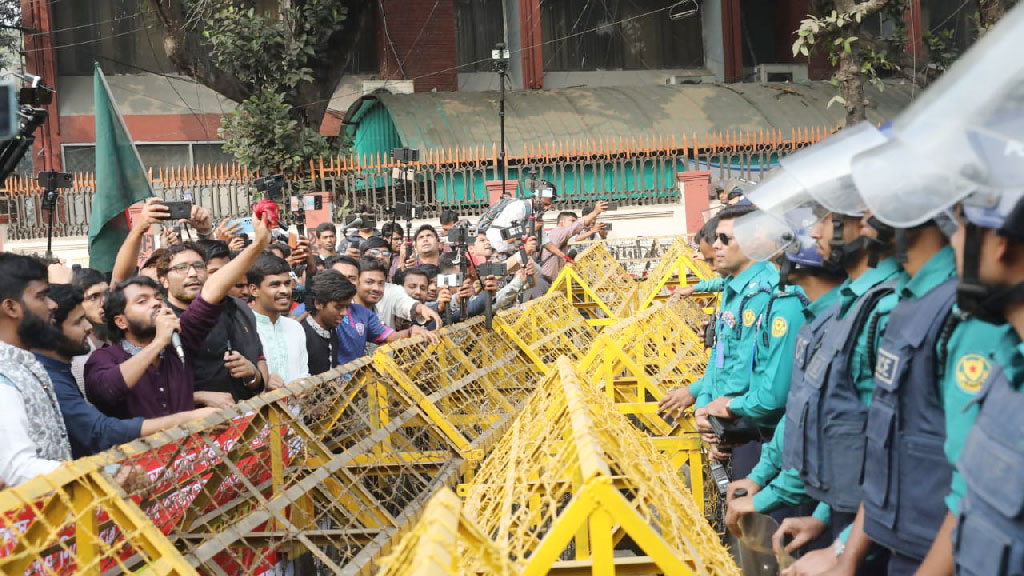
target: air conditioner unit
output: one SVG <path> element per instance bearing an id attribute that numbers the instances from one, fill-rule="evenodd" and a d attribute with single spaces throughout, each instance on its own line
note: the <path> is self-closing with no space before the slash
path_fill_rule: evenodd
<path id="1" fill-rule="evenodd" d="M 382 89 L 394 94 L 410 94 L 414 92 L 414 84 L 412 80 L 364 80 L 362 83 L 362 95 L 366 95 Z"/>

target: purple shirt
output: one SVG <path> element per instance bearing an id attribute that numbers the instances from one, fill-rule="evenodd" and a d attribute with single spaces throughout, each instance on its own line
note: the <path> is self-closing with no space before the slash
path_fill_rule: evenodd
<path id="1" fill-rule="evenodd" d="M 223 308 L 223 301 L 218 304 L 206 303 L 200 294 L 180 317 L 180 338 L 185 354 L 185 364 L 181 362 L 173 348 L 169 346 L 164 349 L 156 366 L 150 365 L 134 387 L 128 387 L 118 366 L 132 356 L 119 344 L 96 350 L 90 357 L 85 366 L 84 375 L 86 393 L 89 401 L 107 415 L 117 418 L 154 418 L 194 409 L 193 359 L 197 356 L 206 336 L 217 322 Z"/>

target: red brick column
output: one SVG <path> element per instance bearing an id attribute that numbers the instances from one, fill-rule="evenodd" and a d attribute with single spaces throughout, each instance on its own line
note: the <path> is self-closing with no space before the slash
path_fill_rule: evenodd
<path id="1" fill-rule="evenodd" d="M 36 0 L 21 0 L 25 43 L 26 59 L 26 72 L 42 77 L 43 84 L 56 90 L 57 86 L 52 35 L 52 16 L 49 3 Z M 60 170 L 62 166 L 60 124 L 59 119 L 58 99 L 55 93 L 52 105 L 47 106 L 49 116 L 45 125 L 36 131 L 36 138 L 31 152 L 34 156 L 36 172 L 51 169 Z"/>
<path id="2" fill-rule="evenodd" d="M 378 52 L 382 78 L 393 80 L 414 80 L 415 91 L 456 91 L 458 86 L 456 68 L 457 64 L 454 0 L 440 0 L 434 9 L 435 0 L 382 0 L 382 10 L 378 8 L 377 23 Z"/>

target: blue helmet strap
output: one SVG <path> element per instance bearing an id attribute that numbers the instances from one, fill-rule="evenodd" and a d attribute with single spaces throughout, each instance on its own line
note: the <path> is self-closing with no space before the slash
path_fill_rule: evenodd
<path id="1" fill-rule="evenodd" d="M 858 254 L 867 247 L 867 240 L 864 236 L 860 236 L 854 240 L 847 242 L 843 242 L 844 228 L 845 224 L 844 220 L 844 216 L 838 213 L 833 213 L 832 219 L 833 223 L 833 236 L 829 243 L 831 250 L 828 260 L 823 263 L 826 267 L 837 272 L 845 272 L 846 266 L 854 256 Z"/>

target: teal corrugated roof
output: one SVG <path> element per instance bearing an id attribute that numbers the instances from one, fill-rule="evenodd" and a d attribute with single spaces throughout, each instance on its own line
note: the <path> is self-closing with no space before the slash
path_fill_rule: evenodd
<path id="1" fill-rule="evenodd" d="M 506 143 L 513 155 L 527 145 L 584 140 L 612 139 L 653 136 L 687 136 L 729 131 L 753 131 L 777 129 L 788 135 L 792 129 L 834 126 L 842 120 L 845 111 L 836 104 L 830 110 L 826 104 L 837 94 L 835 88 L 827 82 L 809 82 L 800 84 L 736 84 L 660 85 L 580 88 L 509 92 L 506 96 Z M 403 146 L 422 149 L 491 146 L 499 141 L 498 92 L 432 92 L 400 95 L 383 93 L 369 95 L 353 104 L 347 117 L 350 131 L 355 131 L 369 110 L 379 105 L 387 109 Z M 892 118 L 910 101 L 909 87 L 889 83 L 881 95 L 871 87 L 866 88 L 869 100 L 875 104 L 867 112 L 869 122 L 879 123 Z"/>

